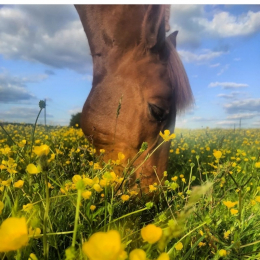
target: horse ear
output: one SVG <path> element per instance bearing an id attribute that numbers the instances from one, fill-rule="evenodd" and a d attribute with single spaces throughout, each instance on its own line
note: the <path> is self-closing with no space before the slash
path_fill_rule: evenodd
<path id="1" fill-rule="evenodd" d="M 178 32 L 179 31 L 176 31 L 172 33 L 167 37 L 174 46 L 176 50 L 176 40 Z"/>
<path id="2" fill-rule="evenodd" d="M 152 48 L 157 47 L 158 49 L 161 47 L 165 40 L 165 6 L 163 5 L 149 5 L 149 6 L 145 14 L 142 26 L 142 32 L 141 39 L 147 48 Z"/>

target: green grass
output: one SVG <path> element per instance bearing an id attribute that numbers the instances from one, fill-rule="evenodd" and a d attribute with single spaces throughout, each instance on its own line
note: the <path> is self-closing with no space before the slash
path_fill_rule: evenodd
<path id="1" fill-rule="evenodd" d="M 11 217 L 26 218 L 28 228 L 40 228 L 41 234 L 35 238 L 31 237 L 27 245 L 18 250 L 0 253 L 0 259 L 28 259 L 30 254 L 34 253 L 38 259 L 87 259 L 82 250 L 82 246 L 95 232 L 116 230 L 120 233 L 121 241 L 128 256 L 131 251 L 137 248 L 145 250 L 148 259 L 157 259 L 162 252 L 167 252 L 171 259 L 260 259 L 260 185 L 258 164 L 260 160 L 260 129 L 225 130 L 215 129 L 194 130 L 176 129 L 176 138 L 172 140 L 167 175 L 164 185 L 154 184 L 154 191 L 147 196 L 138 197 L 126 189 L 119 190 L 120 176 L 111 175 L 114 166 L 113 162 L 103 162 L 102 155 L 96 156 L 95 151 L 85 138 L 81 130 L 64 127 L 52 128 L 40 126 L 33 132 L 33 126 L 23 125 L 5 125 L 0 134 L 0 200 L 4 204 L 0 219 L 0 223 Z M 159 241 L 152 245 L 143 241 L 140 230 L 151 222 L 164 231 Z M 47 155 L 39 156 L 34 152 L 34 146 L 46 145 L 51 149 Z M 41 165 L 41 172 L 37 174 L 30 174 L 27 169 L 28 164 Z M 86 190 L 92 191 L 90 199 L 85 199 L 80 195 Z M 237 202 L 232 211 L 223 202 Z M 87 185 L 86 178 L 90 179 L 99 185 L 100 191 L 97 186 Z M 20 179 L 25 183 L 19 189 L 13 185 Z M 222 155 L 218 161 L 214 155 L 214 151 L 220 151 Z M 22 207 L 28 204 L 34 205 L 28 211 Z M 120 197 L 124 194 L 129 195 L 129 199 L 125 201 Z M 184 247 L 178 250 L 179 241 Z M 10 236 L 5 242 L 11 241 Z"/>

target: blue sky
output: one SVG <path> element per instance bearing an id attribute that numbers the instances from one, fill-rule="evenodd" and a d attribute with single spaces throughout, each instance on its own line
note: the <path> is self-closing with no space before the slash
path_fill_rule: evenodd
<path id="1" fill-rule="evenodd" d="M 11 122 L 34 122 L 38 112 L 38 103 L 40 99 L 47 99 L 47 124 L 53 124 L 68 125 L 71 115 L 80 111 L 91 88 L 92 74 L 92 63 L 87 40 L 75 9 L 72 5 L 11 5 L 1 5 L 0 11 L 0 121 Z M 212 127 L 238 127 L 240 119 L 243 127 L 260 127 L 260 5 L 171 5 L 171 31 L 178 30 L 177 49 L 186 69 L 195 98 L 195 106 L 185 114 L 177 117 L 177 127 L 191 128 Z M 43 115 L 38 122 L 43 123 Z"/>

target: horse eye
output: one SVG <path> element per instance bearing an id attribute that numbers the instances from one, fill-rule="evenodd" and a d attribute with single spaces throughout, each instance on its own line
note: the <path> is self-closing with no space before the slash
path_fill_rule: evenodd
<path id="1" fill-rule="evenodd" d="M 165 110 L 153 104 L 148 104 L 149 106 L 149 110 L 151 114 L 156 120 L 156 121 L 161 122 L 165 120 L 167 116 L 167 114 Z"/>

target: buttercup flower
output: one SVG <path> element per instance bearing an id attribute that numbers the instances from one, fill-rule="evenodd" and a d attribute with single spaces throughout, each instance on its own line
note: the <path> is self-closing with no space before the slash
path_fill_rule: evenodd
<path id="1" fill-rule="evenodd" d="M 50 147 L 47 145 L 42 145 L 40 146 L 35 146 L 33 150 L 34 153 L 38 156 L 46 155 L 46 156 L 48 155 L 50 151 Z"/>
<path id="2" fill-rule="evenodd" d="M 224 201 L 223 204 L 229 208 L 233 208 L 237 203 L 238 202 Z"/>
<path id="3" fill-rule="evenodd" d="M 83 181 L 86 186 L 92 186 L 93 184 L 94 183 L 92 179 L 85 177 L 87 178 L 83 178 Z"/>
<path id="4" fill-rule="evenodd" d="M 176 136 L 173 132 L 171 135 L 169 130 L 164 130 L 164 133 L 161 132 L 161 130 L 159 135 L 163 138 L 164 141 L 168 141 L 175 138 Z"/>
<path id="5" fill-rule="evenodd" d="M 41 229 L 39 228 L 32 229 L 32 227 L 30 227 L 29 230 L 29 236 L 35 238 L 36 240 L 41 233 Z"/>
<path id="6" fill-rule="evenodd" d="M 256 168 L 260 168 L 260 162 L 256 162 L 255 165 Z"/>
<path id="7" fill-rule="evenodd" d="M 97 192 L 99 193 L 104 190 L 100 187 L 100 185 L 96 183 L 96 184 L 93 185 L 93 189 Z"/>
<path id="8" fill-rule="evenodd" d="M 90 208 L 91 211 L 93 211 L 97 208 L 96 207 L 95 205 L 91 205 Z"/>
<path id="9" fill-rule="evenodd" d="M 146 252 L 144 250 L 140 249 L 135 249 L 131 251 L 129 255 L 129 260 L 146 260 Z"/>
<path id="10" fill-rule="evenodd" d="M 223 257 L 227 255 L 227 251 L 223 249 L 221 249 L 221 251 L 220 249 L 218 253 L 219 255 L 219 256 Z"/>
<path id="11" fill-rule="evenodd" d="M 31 253 L 28 260 L 38 260 L 38 259 L 34 253 Z"/>
<path id="12" fill-rule="evenodd" d="M 183 246 L 182 242 L 178 242 L 175 246 L 175 249 L 179 251 L 182 250 Z"/>
<path id="13" fill-rule="evenodd" d="M 28 236 L 28 231 L 25 218 L 19 218 L 11 217 L 5 220 L 4 220 L 0 227 L 0 252 L 7 252 L 17 250 L 26 245 L 27 245 L 29 239 Z"/>
<path id="14" fill-rule="evenodd" d="M 222 154 L 222 152 L 220 151 L 215 151 L 213 154 L 216 159 L 219 160 L 221 158 Z"/>
<path id="15" fill-rule="evenodd" d="M 27 172 L 30 174 L 37 174 L 41 172 L 41 168 L 39 164 L 37 167 L 33 164 L 29 164 L 26 168 Z"/>
<path id="16" fill-rule="evenodd" d="M 121 244 L 121 238 L 119 232 L 115 230 L 111 230 L 107 232 L 98 232 L 93 234 L 88 241 L 84 243 L 82 247 L 83 253 L 87 256 L 89 260 L 117 260 L 122 253 L 124 252 L 123 248 Z"/>
<path id="17" fill-rule="evenodd" d="M 157 188 L 153 185 L 149 185 L 149 192 L 152 192 L 157 190 Z"/>
<path id="18" fill-rule="evenodd" d="M 80 175 L 74 175 L 72 178 L 73 183 L 76 184 L 78 181 L 82 179 Z"/>
<path id="19" fill-rule="evenodd" d="M 22 188 L 24 183 L 24 181 L 22 180 L 17 180 L 19 181 L 15 182 L 13 186 L 17 188 Z"/>
<path id="20" fill-rule="evenodd" d="M 82 192 L 82 197 L 85 199 L 89 199 L 91 196 L 92 192 L 87 190 Z"/>
<path id="21" fill-rule="evenodd" d="M 236 215 L 238 212 L 239 211 L 235 209 L 231 209 L 230 211 L 232 215 Z"/>
<path id="22" fill-rule="evenodd" d="M 157 260 L 170 260 L 170 258 L 168 254 L 166 253 L 161 253 L 161 255 L 159 256 Z"/>
<path id="23" fill-rule="evenodd" d="M 125 194 L 121 196 L 122 201 L 124 202 L 129 200 L 130 196 L 129 195 L 125 195 Z"/>
<path id="24" fill-rule="evenodd" d="M 161 238 L 162 234 L 162 230 L 161 228 L 154 225 L 155 224 L 150 224 L 145 227 L 141 229 L 141 235 L 144 240 L 151 244 L 153 244 L 155 243 Z"/>

